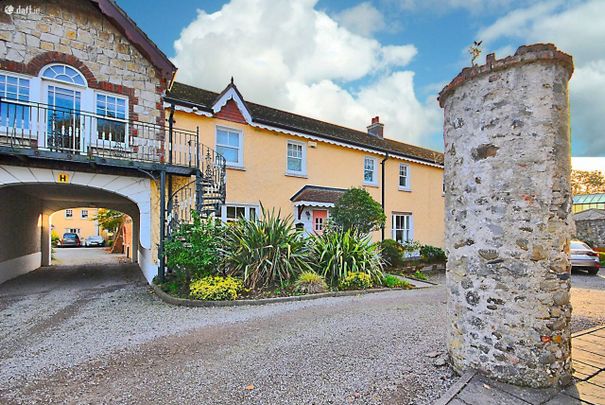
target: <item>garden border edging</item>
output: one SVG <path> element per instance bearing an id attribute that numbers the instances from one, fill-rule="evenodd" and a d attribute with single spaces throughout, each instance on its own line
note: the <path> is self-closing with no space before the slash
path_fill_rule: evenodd
<path id="1" fill-rule="evenodd" d="M 249 305 L 253 306 L 277 303 L 303 301 L 323 298 L 349 296 L 362 295 L 389 291 L 406 290 L 399 288 L 384 288 L 364 290 L 344 291 L 340 291 L 294 296 L 269 298 L 226 301 L 208 301 L 194 300 L 174 297 L 165 292 L 155 284 L 151 284 L 150 286 L 154 293 L 163 301 L 169 304 L 180 306 L 195 307 L 221 307 L 242 306 Z"/>

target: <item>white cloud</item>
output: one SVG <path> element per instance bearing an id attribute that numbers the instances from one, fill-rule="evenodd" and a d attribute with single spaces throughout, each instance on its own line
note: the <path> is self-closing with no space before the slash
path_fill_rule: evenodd
<path id="1" fill-rule="evenodd" d="M 382 13 L 378 10 L 370 3 L 366 1 L 348 9 L 343 10 L 335 16 L 335 19 L 344 27 L 353 32 L 363 36 L 370 36 L 375 32 L 382 31 L 385 27 L 385 22 Z"/>
<path id="2" fill-rule="evenodd" d="M 518 1 L 514 0 L 394 0 L 403 9 L 408 11 L 427 10 L 434 12 L 442 13 L 457 9 L 464 9 L 472 14 L 476 14 L 488 12 L 495 13 L 508 8 Z"/>
<path id="3" fill-rule="evenodd" d="M 232 75 L 246 99 L 358 129 L 363 130 L 372 116 L 380 115 L 385 125 L 385 134 L 389 137 L 409 142 L 422 143 L 425 136 L 440 131 L 440 113 L 433 99 L 426 103 L 419 101 L 414 94 L 413 73 L 404 69 L 418 52 L 412 44 L 385 46 L 373 38 L 353 32 L 349 20 L 348 27 L 315 8 L 317 0 L 276 1 L 272 0 L 231 0 L 218 11 L 210 14 L 199 9 L 197 19 L 184 29 L 175 44 L 176 54 L 172 61 L 180 68 L 176 80 L 220 92 Z"/>
<path id="4" fill-rule="evenodd" d="M 602 110 L 605 102 L 605 28 L 603 18 L 605 14 L 605 1 L 599 0 L 587 1 L 553 1 L 539 3 L 527 8 L 512 11 L 478 33 L 477 37 L 491 43 L 511 41 L 518 43 L 552 42 L 560 49 L 574 56 L 575 71 L 570 82 L 570 90 L 572 137 L 576 140 L 574 153 L 589 156 L 600 155 L 605 157 L 605 115 Z M 506 44 L 499 49 L 510 49 L 510 44 Z M 499 58 L 505 55 L 497 54 Z"/>

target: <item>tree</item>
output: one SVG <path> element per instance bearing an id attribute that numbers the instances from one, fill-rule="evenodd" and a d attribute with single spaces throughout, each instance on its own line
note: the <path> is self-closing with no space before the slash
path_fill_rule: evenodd
<path id="1" fill-rule="evenodd" d="M 596 170 L 592 171 L 572 170 L 571 177 L 572 195 L 601 193 L 605 192 L 605 175 L 601 172 Z"/>
<path id="2" fill-rule="evenodd" d="M 121 212 L 109 209 L 99 208 L 96 217 L 92 219 L 98 221 L 100 227 L 109 232 L 115 233 L 118 231 L 124 220 L 125 214 L 121 213 Z"/>
<path id="3" fill-rule="evenodd" d="M 380 228 L 386 222 L 386 217 L 380 204 L 374 200 L 368 192 L 361 188 L 351 188 L 345 192 L 335 205 L 331 212 L 331 217 L 333 224 L 345 230 L 353 229 L 362 233 L 367 234 Z"/>

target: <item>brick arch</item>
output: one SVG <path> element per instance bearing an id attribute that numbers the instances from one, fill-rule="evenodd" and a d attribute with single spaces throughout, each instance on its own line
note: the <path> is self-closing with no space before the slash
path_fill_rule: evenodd
<path id="1" fill-rule="evenodd" d="M 26 73 L 27 73 L 33 76 L 37 76 L 43 67 L 52 63 L 62 63 L 73 67 L 79 70 L 83 74 L 87 81 L 89 86 L 95 88 L 99 85 L 94 75 L 86 65 L 75 56 L 58 52 L 50 51 L 36 56 L 29 61 L 26 65 Z"/>

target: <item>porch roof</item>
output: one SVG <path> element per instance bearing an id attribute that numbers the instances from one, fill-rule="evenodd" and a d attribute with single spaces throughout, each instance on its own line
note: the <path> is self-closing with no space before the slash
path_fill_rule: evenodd
<path id="1" fill-rule="evenodd" d="M 306 205 L 313 206 L 311 205 L 324 206 L 333 206 L 344 193 L 347 189 L 309 185 L 305 185 L 296 193 L 292 196 L 290 200 L 295 203 L 296 206 L 301 205 Z"/>

